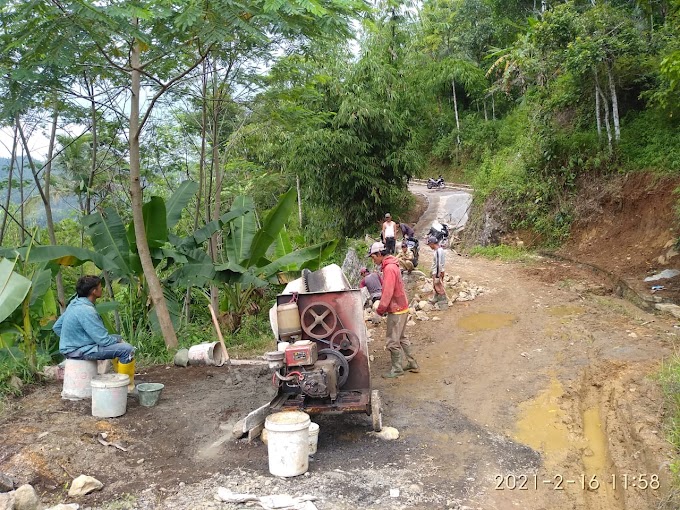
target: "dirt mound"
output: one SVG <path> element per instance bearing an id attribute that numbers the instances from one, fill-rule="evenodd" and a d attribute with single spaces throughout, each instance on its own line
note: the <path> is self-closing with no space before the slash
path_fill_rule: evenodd
<path id="1" fill-rule="evenodd" d="M 572 227 L 570 240 L 559 250 L 559 254 L 572 259 L 594 265 L 611 273 L 622 279 L 637 291 L 650 296 L 651 285 L 662 285 L 666 288 L 655 293 L 664 300 L 675 301 L 680 300 L 680 279 L 676 278 L 644 283 L 644 278 L 665 269 L 680 266 L 680 257 L 666 257 L 677 241 L 678 220 L 674 211 L 676 199 L 675 190 L 680 184 L 679 178 L 661 177 L 646 173 L 609 177 L 583 182 L 575 210 L 577 220 Z"/>

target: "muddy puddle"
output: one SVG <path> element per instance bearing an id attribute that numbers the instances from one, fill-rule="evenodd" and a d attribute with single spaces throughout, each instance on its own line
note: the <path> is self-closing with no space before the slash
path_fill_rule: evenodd
<path id="1" fill-rule="evenodd" d="M 569 432 L 564 422 L 565 412 L 559 407 L 559 400 L 564 392 L 562 385 L 554 376 L 548 388 L 541 393 L 533 400 L 522 405 L 519 419 L 517 423 L 514 438 L 518 441 L 542 452 L 548 464 L 560 461 L 570 448 Z"/>
<path id="2" fill-rule="evenodd" d="M 510 326 L 517 321 L 517 317 L 514 315 L 506 313 L 501 313 L 481 312 L 461 318 L 458 322 L 458 326 L 463 329 L 470 332 L 474 332 L 499 329 Z"/>

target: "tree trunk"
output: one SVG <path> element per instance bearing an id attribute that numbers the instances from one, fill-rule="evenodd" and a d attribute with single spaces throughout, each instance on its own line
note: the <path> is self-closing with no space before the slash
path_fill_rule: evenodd
<path id="1" fill-rule="evenodd" d="M 599 85 L 599 81 L 598 77 L 597 70 L 594 70 L 595 86 L 595 99 L 596 119 L 596 123 L 598 136 L 598 140 L 601 140 L 602 132 L 601 107 L 600 102 Z"/>
<path id="2" fill-rule="evenodd" d="M 603 93 L 599 85 L 595 85 L 597 86 L 597 91 L 600 95 L 601 98 L 604 103 L 605 119 L 605 124 L 608 140 L 608 146 L 610 155 L 612 152 L 612 139 L 611 128 L 609 120 L 609 110 L 608 101 L 606 97 Z"/>
<path id="3" fill-rule="evenodd" d="M 302 228 L 302 213 L 301 192 L 300 181 L 299 174 L 296 174 L 296 187 L 298 203 L 299 227 Z"/>
<path id="4" fill-rule="evenodd" d="M 9 209 L 11 197 L 12 185 L 13 172 L 16 161 L 16 151 L 18 143 L 18 134 L 16 124 L 14 128 L 12 151 L 11 152 L 11 158 L 8 173 L 8 185 L 6 198 L 4 208 L 4 213 L 2 223 L 0 226 L 0 245 L 2 245 L 4 238 L 8 215 L 9 215 Z"/>
<path id="5" fill-rule="evenodd" d="M 496 120 L 495 109 L 495 99 L 493 94 L 491 95 L 492 105 L 492 119 L 495 120 Z"/>
<path id="6" fill-rule="evenodd" d="M 488 122 L 488 115 L 486 103 L 486 99 L 484 99 L 483 102 L 483 108 L 485 121 Z"/>
<path id="7" fill-rule="evenodd" d="M 457 132 L 457 145 L 459 148 L 461 144 L 460 135 L 460 125 L 457 104 L 457 98 L 455 84 L 455 80 L 451 81 L 452 86 L 452 90 L 455 116 Z"/>
<path id="8" fill-rule="evenodd" d="M 20 240 L 22 246 L 25 242 L 25 233 L 26 231 L 25 226 L 25 222 L 24 177 L 24 149 L 22 144 L 21 153 L 21 159 L 19 167 L 19 179 L 20 201 Z M 18 132 L 20 125 L 20 119 L 18 113 L 15 119 L 15 125 Z"/>
<path id="9" fill-rule="evenodd" d="M 54 154 L 54 150 L 59 113 L 58 104 L 58 100 L 55 93 L 54 101 L 55 101 L 47 158 L 47 162 L 44 168 L 44 183 L 45 197 L 46 201 L 45 206 L 48 234 L 52 246 L 57 244 L 51 207 L 50 189 L 50 185 L 52 161 Z M 56 276 L 57 296 L 61 314 L 66 309 L 66 300 L 61 270 L 59 270 Z"/>
<path id="10" fill-rule="evenodd" d="M 611 99 L 612 109 L 612 113 L 614 125 L 614 130 L 615 140 L 618 142 L 620 139 L 620 124 L 618 104 L 615 82 L 613 74 L 610 63 L 606 61 L 606 66 L 608 77 Z"/>
<path id="11" fill-rule="evenodd" d="M 85 214 L 88 215 L 92 212 L 91 201 L 91 190 L 93 186 L 97 167 L 97 154 L 98 140 L 97 119 L 97 115 L 94 91 L 94 85 L 92 84 L 91 90 L 86 77 L 86 84 L 90 100 L 90 105 L 92 129 L 92 158 L 90 171 L 87 184 L 85 208 Z"/>
<path id="12" fill-rule="evenodd" d="M 141 80 L 140 57 L 141 51 L 139 41 L 135 39 L 130 53 L 131 71 L 131 94 L 129 132 L 129 143 L 130 191 L 132 207 L 134 229 L 137 247 L 143 271 L 149 288 L 149 292 L 167 348 L 175 348 L 179 345 L 159 279 L 154 268 L 146 235 L 142 210 L 143 200 L 141 184 L 140 159 L 140 102 Z M 134 19 L 132 24 L 137 25 L 139 20 Z"/>
<path id="13" fill-rule="evenodd" d="M 211 131 L 212 145 L 212 161 L 211 166 L 215 176 L 215 186 L 214 201 L 211 221 L 217 220 L 220 216 L 221 204 L 221 196 L 223 176 L 221 165 L 219 149 L 219 130 L 222 105 L 222 91 L 218 84 L 217 64 L 214 60 L 213 64 L 212 87 L 212 98 L 213 102 L 212 115 L 212 127 Z M 210 244 L 211 259 L 213 263 L 217 263 L 219 258 L 219 240 L 220 230 L 211 235 Z M 219 288 L 215 285 L 211 285 L 210 292 L 212 305 L 214 310 L 219 310 Z"/>

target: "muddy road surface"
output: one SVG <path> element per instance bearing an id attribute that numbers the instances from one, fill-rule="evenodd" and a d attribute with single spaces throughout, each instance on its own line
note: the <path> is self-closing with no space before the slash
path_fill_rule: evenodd
<path id="1" fill-rule="evenodd" d="M 311 495 L 318 510 L 334 509 L 631 510 L 679 508 L 669 495 L 671 447 L 664 439 L 662 397 L 655 376 L 664 357 L 671 353 L 678 339 L 674 321 L 661 315 L 651 315 L 612 295 L 608 282 L 569 264 L 538 258 L 525 262 L 507 263 L 448 255 L 447 271 L 487 290 L 472 301 L 456 301 L 447 311 L 433 312 L 407 329 L 422 370 L 391 381 L 379 376 L 388 369 L 389 358 L 384 346 L 384 325 L 369 325 L 372 381 L 384 401 L 384 424 L 399 429 L 399 438 L 390 442 L 373 436 L 368 415 L 318 416 L 313 419 L 320 424 L 319 448 L 306 475 L 284 480 L 268 474 L 266 445 L 231 438 L 231 426 L 244 414 L 267 402 L 273 393 L 267 368 L 239 367 L 240 382 L 231 380 L 225 368 L 157 366 L 141 371 L 138 380 L 166 383 L 160 405 L 144 409 L 131 399 L 125 417 L 99 421 L 90 415 L 89 403 L 61 401 L 57 382 L 40 389 L 13 403 L 0 420 L 0 471 L 11 475 L 17 482 L 34 484 L 45 502 L 76 502 L 93 509 L 220 509 L 253 508 L 214 500 L 218 486 L 240 493 Z M 105 483 L 103 490 L 75 500 L 67 498 L 67 485 L 78 474 L 92 475 Z M 102 431 L 126 451 L 96 441 Z M 409 295 L 418 294 L 424 282 L 409 278 Z M 422 244 L 421 267 L 429 268 L 430 250 Z M 421 235 L 432 215 L 429 210 L 416 231 Z"/>

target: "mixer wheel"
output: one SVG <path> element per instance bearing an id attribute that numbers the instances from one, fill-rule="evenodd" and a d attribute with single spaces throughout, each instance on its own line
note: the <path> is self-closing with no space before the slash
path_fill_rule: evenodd
<path id="1" fill-rule="evenodd" d="M 359 341 L 359 337 L 351 331 L 347 329 L 341 329 L 332 336 L 330 340 L 329 347 L 334 350 L 341 351 L 349 351 L 349 354 L 344 354 L 347 361 L 351 361 L 356 356 L 359 351 L 360 346 Z"/>
<path id="2" fill-rule="evenodd" d="M 378 390 L 371 390 L 371 413 L 373 429 L 376 432 L 380 432 L 383 426 L 382 419 L 382 403 L 380 395 Z"/>
<path id="3" fill-rule="evenodd" d="M 337 314 L 331 306 L 321 301 L 309 304 L 301 313 L 301 326 L 304 332 L 312 338 L 317 339 L 321 339 L 328 338 L 334 332 L 338 322 Z"/>

